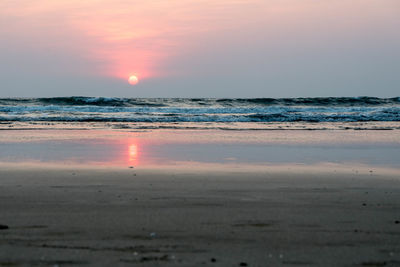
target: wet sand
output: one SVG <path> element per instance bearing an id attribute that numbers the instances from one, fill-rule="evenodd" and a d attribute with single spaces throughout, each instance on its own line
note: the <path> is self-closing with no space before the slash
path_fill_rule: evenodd
<path id="1" fill-rule="evenodd" d="M 250 172 L 230 170 L 199 170 L 120 168 L 28 167 L 21 165 L 0 168 L 0 225 L 0 266 L 123 266 L 128 265 L 151 266 L 369 266 L 400 266 L 400 179 L 397 174 L 387 175 L 374 172 L 294 171 L 256 171 Z"/>

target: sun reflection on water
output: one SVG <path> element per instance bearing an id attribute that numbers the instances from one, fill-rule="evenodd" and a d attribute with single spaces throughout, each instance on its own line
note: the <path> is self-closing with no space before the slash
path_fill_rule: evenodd
<path id="1" fill-rule="evenodd" d="M 138 161 L 138 148 L 137 144 L 130 144 L 128 148 L 128 161 L 130 164 L 137 165 Z"/>

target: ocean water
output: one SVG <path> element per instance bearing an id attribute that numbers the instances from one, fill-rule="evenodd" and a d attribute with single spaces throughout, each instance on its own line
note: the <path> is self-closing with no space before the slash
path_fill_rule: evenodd
<path id="1" fill-rule="evenodd" d="M 176 98 L 113 98 L 91 97 L 59 97 L 55 98 L 6 98 L 0 99 L 0 128 L 27 127 L 43 127 L 55 125 L 79 125 L 86 128 L 100 127 L 144 129 L 165 128 L 200 129 L 204 128 L 235 129 L 328 129 L 334 128 L 343 129 L 399 129 L 400 113 L 400 97 L 390 98 L 360 97 L 293 98 L 219 99 L 200 98 L 196 99 Z"/>

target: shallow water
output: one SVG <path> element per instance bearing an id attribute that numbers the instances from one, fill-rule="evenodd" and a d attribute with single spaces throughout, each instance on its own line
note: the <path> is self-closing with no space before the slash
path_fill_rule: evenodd
<path id="1" fill-rule="evenodd" d="M 42 163 L 54 163 L 68 165 L 127 166 L 143 167 L 166 166 L 181 166 L 216 164 L 223 166 L 235 166 L 248 165 L 267 166 L 283 164 L 312 165 L 319 164 L 358 165 L 377 166 L 400 169 L 400 136 L 399 131 L 252 131 L 217 131 L 161 130 L 145 132 L 98 131 L 94 130 L 76 131 L 17 131 L 0 131 L 0 162 L 25 163 L 29 162 Z"/>

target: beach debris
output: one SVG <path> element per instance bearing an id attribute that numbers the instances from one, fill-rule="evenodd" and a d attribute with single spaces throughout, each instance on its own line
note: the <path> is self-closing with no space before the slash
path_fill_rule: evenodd
<path id="1" fill-rule="evenodd" d="M 9 229 L 9 226 L 0 224 L 0 230 L 4 230 Z"/>
<path id="2" fill-rule="evenodd" d="M 156 236 L 156 234 L 157 233 L 154 232 L 150 233 L 150 237 L 153 238 L 157 237 Z"/>

